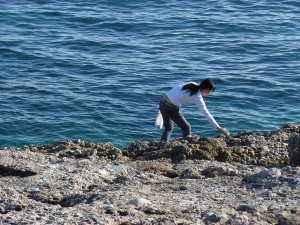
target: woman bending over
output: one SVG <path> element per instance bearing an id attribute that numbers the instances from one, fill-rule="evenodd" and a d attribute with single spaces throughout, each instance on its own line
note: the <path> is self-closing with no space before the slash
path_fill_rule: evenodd
<path id="1" fill-rule="evenodd" d="M 184 137 L 191 135 L 191 127 L 180 111 L 180 106 L 183 104 L 196 104 L 200 110 L 200 111 L 212 125 L 214 127 L 218 130 L 228 135 L 229 135 L 229 131 L 226 128 L 220 127 L 208 110 L 203 99 L 203 96 L 207 96 L 215 90 L 216 88 L 213 82 L 209 79 L 205 79 L 199 84 L 192 82 L 181 84 L 176 86 L 164 95 L 160 103 L 159 109 L 162 115 L 165 128 L 161 140 L 164 141 L 169 141 L 169 139 L 173 130 L 173 122 L 175 122 L 181 129 Z"/>

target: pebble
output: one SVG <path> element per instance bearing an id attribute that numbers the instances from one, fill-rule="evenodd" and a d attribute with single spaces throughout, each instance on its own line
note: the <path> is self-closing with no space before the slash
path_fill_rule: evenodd
<path id="1" fill-rule="evenodd" d="M 272 177 L 280 177 L 281 175 L 282 174 L 280 169 L 276 168 L 272 168 L 268 170 L 270 171 L 269 172 Z"/>
<path id="2" fill-rule="evenodd" d="M 268 207 L 264 205 L 240 205 L 237 209 L 237 211 L 245 211 L 250 212 L 248 211 L 253 211 L 261 213 L 266 212 L 268 209 Z"/>
<path id="3" fill-rule="evenodd" d="M 290 125 L 275 132 L 266 133 L 242 132 L 236 137 L 228 137 L 204 138 L 193 136 L 185 140 L 179 138 L 169 143 L 162 143 L 157 141 L 145 142 L 136 141 L 122 152 L 110 143 L 98 144 L 78 140 L 39 146 L 29 146 L 19 149 L 5 148 L 0 151 L 0 224 L 145 224 L 262 224 L 299 224 L 299 209 L 300 168 L 289 163 L 287 143 L 291 133 L 300 132 L 300 126 Z"/>
<path id="4" fill-rule="evenodd" d="M 189 200 L 180 200 L 179 202 L 179 206 L 185 208 L 193 207 L 194 206 L 194 202 Z"/>
<path id="5" fill-rule="evenodd" d="M 35 193 L 40 191 L 40 189 L 36 187 L 29 187 L 31 188 L 27 188 L 26 191 L 30 193 Z"/>
<path id="6" fill-rule="evenodd" d="M 208 222 L 217 223 L 224 224 L 229 218 L 229 216 L 228 215 L 223 213 L 224 214 L 215 214 L 211 212 L 207 214 L 205 218 L 206 221 Z"/>
<path id="7" fill-rule="evenodd" d="M 202 173 L 208 177 L 216 177 L 221 176 L 225 174 L 227 169 L 225 168 L 227 167 L 210 167 L 206 169 L 203 171 L 204 172 Z"/>
<path id="8" fill-rule="evenodd" d="M 105 213 L 110 214 L 116 213 L 115 212 L 116 210 L 114 206 L 112 205 L 104 205 L 103 207 L 105 211 Z"/>
<path id="9" fill-rule="evenodd" d="M 299 188 L 300 186 L 300 177 L 299 177 L 294 180 L 294 184 L 293 187 L 295 188 Z"/>
<path id="10" fill-rule="evenodd" d="M 152 203 L 152 202 L 146 199 L 142 198 L 135 198 L 130 200 L 126 203 L 128 204 L 136 206 L 144 206 L 151 205 Z"/>

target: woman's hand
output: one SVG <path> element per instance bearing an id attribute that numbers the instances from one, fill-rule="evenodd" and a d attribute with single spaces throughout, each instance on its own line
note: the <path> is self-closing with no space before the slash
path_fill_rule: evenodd
<path id="1" fill-rule="evenodd" d="M 217 128 L 217 129 L 227 135 L 230 135 L 230 133 L 226 128 L 221 127 Z"/>

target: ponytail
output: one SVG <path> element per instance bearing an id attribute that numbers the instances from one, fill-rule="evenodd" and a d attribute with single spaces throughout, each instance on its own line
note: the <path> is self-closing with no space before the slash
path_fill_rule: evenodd
<path id="1" fill-rule="evenodd" d="M 210 79 L 206 79 L 202 81 L 200 85 L 196 85 L 195 83 L 189 83 L 185 84 L 182 88 L 182 90 L 186 90 L 186 92 L 189 92 L 190 96 L 195 95 L 198 91 L 203 89 L 207 89 L 211 91 L 215 91 L 216 87 L 212 80 Z"/>
<path id="2" fill-rule="evenodd" d="M 189 83 L 185 84 L 182 88 L 182 90 L 186 90 L 186 92 L 189 92 L 190 96 L 195 95 L 199 90 L 200 86 L 197 85 L 193 83 Z"/>

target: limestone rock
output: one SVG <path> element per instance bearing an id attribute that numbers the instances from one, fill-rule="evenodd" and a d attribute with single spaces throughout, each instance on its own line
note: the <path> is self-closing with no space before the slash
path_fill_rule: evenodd
<path id="1" fill-rule="evenodd" d="M 234 136 L 227 137 L 225 136 L 220 136 L 213 138 L 202 138 L 196 135 L 184 139 L 180 138 L 175 139 L 169 143 L 153 141 L 151 142 L 145 142 L 135 141 L 128 147 L 123 150 L 123 155 L 134 159 L 145 160 L 156 160 L 164 158 L 169 159 L 173 162 L 179 162 L 183 160 L 196 159 L 203 160 L 215 160 L 223 162 L 237 162 L 245 164 L 268 165 L 288 164 L 290 162 L 287 148 L 288 144 L 288 140 L 292 133 L 298 132 L 300 135 L 300 126 L 289 124 L 283 126 L 280 130 L 271 132 L 261 133 L 257 133 L 250 131 L 241 132 Z"/>
<path id="2" fill-rule="evenodd" d="M 97 144 L 80 140 L 74 140 L 45 145 L 27 146 L 18 149 L 7 147 L 0 150 L 0 224 L 167 224 L 300 224 L 299 196 L 300 178 L 300 167 L 290 162 L 288 149 L 298 149 L 297 137 L 300 133 L 300 125 L 286 124 L 280 130 L 263 133 L 250 131 L 241 132 L 237 135 L 226 137 L 222 135 L 212 138 L 204 138 L 193 135 L 185 139 L 177 138 L 169 143 L 154 141 L 147 142 L 135 141 L 122 151 L 110 143 Z"/>
<path id="3" fill-rule="evenodd" d="M 204 175 L 208 177 L 216 177 L 224 175 L 226 172 L 226 168 L 224 167 L 208 167 L 210 168 L 206 168 L 203 172 Z"/>
<path id="4" fill-rule="evenodd" d="M 148 200 L 143 198 L 134 198 L 127 202 L 127 204 L 138 206 L 144 206 L 153 204 L 151 202 L 151 201 Z"/>

